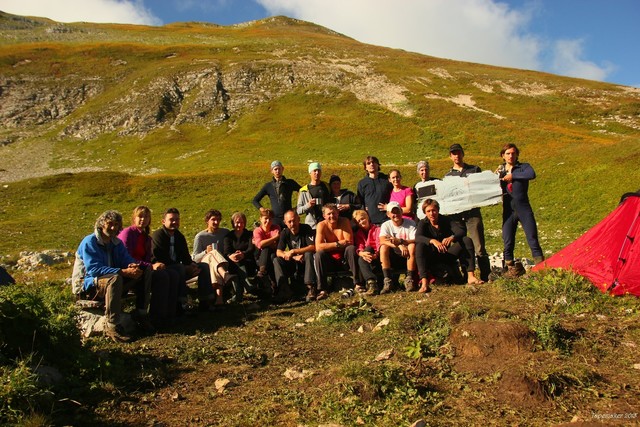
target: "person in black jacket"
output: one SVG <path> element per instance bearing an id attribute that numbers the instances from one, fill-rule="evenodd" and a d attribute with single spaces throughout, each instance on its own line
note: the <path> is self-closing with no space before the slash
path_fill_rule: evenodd
<path id="1" fill-rule="evenodd" d="M 379 225 L 388 220 L 386 213 L 386 204 L 389 202 L 391 193 L 393 187 L 386 174 L 380 172 L 380 163 L 377 157 L 373 156 L 367 156 L 362 163 L 367 175 L 359 181 L 357 188 L 357 196 L 362 203 L 364 208 L 367 212 L 373 224 Z"/>
<path id="2" fill-rule="evenodd" d="M 286 227 L 283 221 L 284 213 L 292 208 L 292 196 L 293 192 L 297 192 L 302 187 L 295 180 L 286 178 L 283 174 L 284 166 L 280 161 L 276 160 L 271 163 L 271 172 L 273 176 L 272 180 L 264 184 L 260 191 L 256 194 L 252 201 L 253 206 L 260 211 L 261 216 L 266 208 L 262 206 L 261 201 L 265 196 L 269 196 L 271 206 L 274 216 L 273 222 L 282 228 Z"/>
<path id="3" fill-rule="evenodd" d="M 458 226 L 465 229 L 468 236 L 472 242 L 471 246 L 466 249 L 477 257 L 478 264 L 480 271 L 480 277 L 482 281 L 488 281 L 491 271 L 491 267 L 485 244 L 484 228 L 482 216 L 480 208 L 475 208 L 456 214 L 450 216 L 452 220 L 456 222 Z M 466 177 L 470 174 L 481 172 L 481 168 L 477 166 L 468 164 L 464 162 L 464 150 L 460 144 L 452 144 L 449 149 L 450 157 L 453 163 L 452 167 L 448 173 L 444 176 L 449 176 Z"/>
<path id="4" fill-rule="evenodd" d="M 351 220 L 354 211 L 360 209 L 361 209 L 361 204 L 356 195 L 350 190 L 341 188 L 341 178 L 337 175 L 333 174 L 329 180 L 329 187 L 331 194 L 331 202 L 336 204 L 340 216 L 347 218 Z"/>
<path id="5" fill-rule="evenodd" d="M 152 233 L 152 262 L 163 262 L 167 268 L 174 269 L 180 274 L 179 309 L 186 309 L 187 293 L 186 280 L 198 276 L 198 290 L 200 309 L 209 310 L 214 308 L 215 294 L 212 284 L 208 266 L 199 264 L 193 261 L 184 235 L 179 231 L 180 223 L 180 214 L 177 208 L 169 208 L 163 213 L 162 222 L 162 227 Z"/>
<path id="6" fill-rule="evenodd" d="M 464 278 L 458 268 L 458 261 L 466 277 L 466 283 L 471 284 L 483 283 L 475 275 L 475 257 L 470 254 L 467 249 L 469 239 L 466 235 L 465 230 L 457 226 L 456 222 L 452 222 L 450 218 L 439 215 L 440 206 L 436 200 L 428 199 L 423 202 L 422 209 L 426 217 L 418 222 L 416 233 L 416 255 L 421 284 L 420 292 L 429 292 L 429 283 L 438 280 L 448 284 L 464 283 Z"/>

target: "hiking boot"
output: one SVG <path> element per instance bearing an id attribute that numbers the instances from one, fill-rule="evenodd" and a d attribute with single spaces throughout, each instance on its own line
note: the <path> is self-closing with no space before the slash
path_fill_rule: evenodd
<path id="1" fill-rule="evenodd" d="M 536 256 L 538 257 L 534 257 L 534 264 L 537 265 L 543 262 L 544 262 L 545 258 L 544 256 Z"/>
<path id="2" fill-rule="evenodd" d="M 506 261 L 507 271 L 503 275 L 504 278 L 511 279 L 515 279 L 525 274 L 526 272 L 521 262 Z"/>
<path id="3" fill-rule="evenodd" d="M 378 295 L 380 292 L 377 280 L 375 279 L 371 279 L 367 280 L 367 288 L 366 295 Z"/>
<path id="4" fill-rule="evenodd" d="M 105 337 L 106 337 L 117 343 L 120 342 L 125 343 L 131 341 L 131 337 L 125 332 L 123 326 L 119 324 L 115 325 L 111 324 L 109 325 L 105 325 L 103 333 Z"/>
<path id="5" fill-rule="evenodd" d="M 362 294 L 360 293 L 365 293 L 367 290 L 368 289 L 364 286 L 360 284 L 356 284 L 354 289 L 355 291 L 356 292 Z"/>
<path id="6" fill-rule="evenodd" d="M 414 292 L 417 290 L 417 286 L 414 281 L 412 276 L 411 275 L 407 275 L 404 280 L 404 284 L 406 292 Z"/>
<path id="7" fill-rule="evenodd" d="M 393 287 L 393 279 L 389 278 L 384 278 L 384 282 L 382 290 L 381 289 L 380 294 L 386 294 L 391 292 Z"/>
<path id="8" fill-rule="evenodd" d="M 279 286 L 274 298 L 273 297 L 273 302 L 277 304 L 279 303 L 283 303 L 289 301 L 293 295 L 293 293 L 290 288 L 289 284 L 285 282 L 286 283 L 283 283 Z"/>
<path id="9" fill-rule="evenodd" d="M 311 302 L 316 300 L 317 296 L 317 291 L 314 285 L 307 285 L 308 291 L 308 292 L 305 298 L 306 302 Z"/>
<path id="10" fill-rule="evenodd" d="M 151 321 L 148 315 L 142 314 L 136 310 L 131 313 L 132 318 L 135 322 L 137 327 L 141 329 L 145 334 L 152 335 L 156 333 L 156 329 L 154 325 Z"/>

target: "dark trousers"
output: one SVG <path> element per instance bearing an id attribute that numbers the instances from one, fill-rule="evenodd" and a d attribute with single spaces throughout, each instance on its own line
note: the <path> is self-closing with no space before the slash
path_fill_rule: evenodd
<path id="1" fill-rule="evenodd" d="M 328 287 L 327 278 L 329 273 L 337 271 L 342 271 L 346 270 L 347 266 L 352 275 L 354 285 L 358 283 L 358 270 L 355 250 L 355 246 L 351 245 L 345 248 L 343 255 L 341 259 L 337 259 L 331 256 L 331 252 L 321 250 L 316 252 L 315 257 L 315 267 L 318 284 L 318 290 L 328 291 Z"/>
<path id="2" fill-rule="evenodd" d="M 457 270 L 457 261 L 459 261 L 463 270 L 475 269 L 475 257 L 469 254 L 466 242 L 456 242 L 451 245 L 445 253 L 440 253 L 434 245 L 418 242 L 416 245 L 416 260 L 420 279 L 428 278 L 431 276 L 439 277 L 443 271 L 447 271 L 454 265 Z M 469 238 L 465 237 L 463 240 Z"/>
<path id="3" fill-rule="evenodd" d="M 203 302 L 210 300 L 214 297 L 214 291 L 212 285 L 208 264 L 204 263 L 199 263 L 197 264 L 200 269 L 197 282 L 198 286 L 198 296 L 200 301 Z M 187 297 L 187 288 L 186 281 L 192 278 L 190 277 L 186 277 L 186 273 L 185 266 L 181 264 L 173 264 L 167 266 L 167 269 L 175 271 L 178 273 L 178 299 L 183 299 Z"/>
<path id="4" fill-rule="evenodd" d="M 179 280 L 179 273 L 173 269 L 153 270 L 148 266 L 148 272 L 145 272 L 145 280 L 149 280 L 146 276 L 150 277 L 150 286 L 151 292 L 149 306 L 149 315 L 155 319 L 170 319 L 175 317 L 178 298 Z"/>
<path id="5" fill-rule="evenodd" d="M 314 253 L 310 252 L 306 252 L 304 255 L 304 259 L 300 262 L 293 260 L 286 260 L 280 257 L 276 257 L 274 260 L 274 267 L 275 279 L 278 286 L 280 286 L 296 273 L 303 278 L 305 285 L 314 285 L 316 282 L 316 278 L 314 262 Z"/>
<path id="6" fill-rule="evenodd" d="M 515 239 L 518 222 L 521 222 L 529 247 L 534 258 L 543 256 L 543 252 L 539 243 L 537 226 L 531 205 L 528 203 L 517 203 L 513 202 L 503 205 L 503 218 L 502 235 L 504 247 L 504 261 L 514 261 L 514 255 Z"/>

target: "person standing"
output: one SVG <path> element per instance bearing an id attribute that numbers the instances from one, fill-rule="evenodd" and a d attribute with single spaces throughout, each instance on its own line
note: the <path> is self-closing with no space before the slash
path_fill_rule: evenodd
<path id="1" fill-rule="evenodd" d="M 260 191 L 256 194 L 252 201 L 253 206 L 260 211 L 261 216 L 266 208 L 262 206 L 261 201 L 265 196 L 269 196 L 269 198 L 274 216 L 273 222 L 280 227 L 284 227 L 283 217 L 285 212 L 292 209 L 292 196 L 293 192 L 298 192 L 301 186 L 295 180 L 286 178 L 283 174 L 284 170 L 283 164 L 278 160 L 274 160 L 271 164 L 271 172 L 273 176 L 272 180 L 264 184 Z"/>
<path id="2" fill-rule="evenodd" d="M 370 220 L 373 224 L 379 225 L 387 220 L 386 210 L 385 206 L 389 202 L 391 193 L 393 186 L 388 180 L 388 176 L 380 171 L 380 164 L 378 158 L 374 156 L 367 156 L 363 162 L 363 167 L 366 172 L 366 176 L 358 182 L 357 191 L 358 196 L 369 216 Z"/>
<path id="3" fill-rule="evenodd" d="M 321 164 L 317 162 L 309 163 L 308 170 L 310 177 L 310 183 L 300 188 L 299 193 L 296 212 L 300 215 L 306 214 L 305 220 L 305 224 L 309 225 L 314 230 L 318 223 L 323 220 L 322 210 L 322 206 L 329 201 L 330 196 L 330 192 L 326 183 L 321 181 L 322 169 Z"/>
<path id="4" fill-rule="evenodd" d="M 536 264 L 544 261 L 544 255 L 539 242 L 537 226 L 528 195 L 529 182 L 536 178 L 536 173 L 529 163 L 519 163 L 519 149 L 514 143 L 507 143 L 502 147 L 500 154 L 504 161 L 495 172 L 499 175 L 503 194 L 503 216 L 502 235 L 504 247 L 504 261 L 507 268 L 506 277 L 516 277 L 524 274 L 524 269 L 514 263 L 514 255 L 515 239 L 518 222 L 521 223 L 534 260 Z"/>
<path id="5" fill-rule="evenodd" d="M 341 185 L 341 178 L 337 175 L 333 174 L 329 180 L 329 188 L 331 192 L 330 198 L 332 203 L 335 203 L 339 211 L 339 215 L 351 220 L 354 210 L 361 209 L 361 205 L 355 194 L 351 191 L 347 189 L 343 189 Z"/>
<path id="6" fill-rule="evenodd" d="M 413 187 L 416 201 L 414 211 L 416 215 L 416 220 L 424 218 L 424 213 L 421 208 L 424 201 L 428 198 L 432 197 L 435 193 L 434 186 L 427 183 L 430 181 L 436 181 L 440 179 L 430 176 L 430 166 L 428 161 L 422 160 L 417 163 L 416 168 L 417 173 L 420 179 Z"/>
<path id="7" fill-rule="evenodd" d="M 491 267 L 488 255 L 486 251 L 483 220 L 480 208 L 474 208 L 448 217 L 455 222 L 457 226 L 465 230 L 473 245 L 467 249 L 471 255 L 477 257 L 477 262 L 480 272 L 480 279 L 484 282 L 488 282 L 491 271 Z M 449 154 L 453 164 L 451 169 L 447 172 L 445 176 L 449 176 L 466 177 L 470 174 L 481 172 L 481 168 L 477 166 L 468 164 L 464 162 L 464 152 L 463 147 L 459 144 L 452 144 L 449 149 Z"/>

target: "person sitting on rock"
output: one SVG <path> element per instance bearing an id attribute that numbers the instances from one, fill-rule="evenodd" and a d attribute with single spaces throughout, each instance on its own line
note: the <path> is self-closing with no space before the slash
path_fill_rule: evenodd
<path id="1" fill-rule="evenodd" d="M 222 215 L 220 211 L 216 209 L 210 209 L 205 214 L 204 218 L 207 228 L 197 233 L 194 239 L 193 250 L 193 260 L 197 263 L 202 263 L 208 266 L 212 284 L 216 294 L 215 306 L 219 308 L 225 304 L 223 296 L 225 286 L 231 285 L 235 278 L 229 271 L 229 263 L 223 254 L 224 249 L 223 245 L 225 236 L 229 233 L 229 229 L 220 227 L 220 223 L 222 219 Z"/>
<path id="2" fill-rule="evenodd" d="M 188 308 L 187 303 L 187 288 L 186 281 L 197 276 L 199 309 L 212 311 L 215 300 L 215 293 L 211 285 L 211 279 L 208 266 L 204 263 L 198 264 L 191 257 L 185 237 L 179 230 L 180 224 L 180 214 L 177 208 L 169 208 L 163 214 L 161 227 L 152 233 L 152 263 L 161 262 L 168 268 L 176 271 L 180 274 L 179 300 L 178 308 L 181 312 Z"/>
<path id="3" fill-rule="evenodd" d="M 319 223 L 316 231 L 315 248 L 316 246 L 315 266 L 318 284 L 317 288 L 318 293 L 315 299 L 321 300 L 328 297 L 328 273 L 344 270 L 347 266 L 353 278 L 354 289 L 359 285 L 359 276 L 355 251 L 355 247 L 353 243 L 353 233 L 350 220 L 340 216 L 336 205 L 328 202 L 322 209 L 324 220 Z M 313 300 L 315 296 L 311 290 L 307 300 Z"/>
<path id="4" fill-rule="evenodd" d="M 245 288 L 249 291 L 254 291 L 254 286 L 249 280 L 255 276 L 257 271 L 257 266 L 255 256 L 255 247 L 253 243 L 253 234 L 246 229 L 247 218 L 243 212 L 234 212 L 231 217 L 233 229 L 228 232 L 224 238 L 223 243 L 223 253 L 229 262 L 229 271 L 237 277 L 234 281 L 235 291 L 229 302 L 234 303 L 242 302 Z"/>
<path id="5" fill-rule="evenodd" d="M 120 322 L 122 300 L 122 296 L 138 282 L 143 280 L 144 268 L 129 253 L 124 244 L 116 237 L 122 228 L 122 215 L 114 210 L 107 210 L 99 216 L 95 223 L 94 232 L 83 238 L 76 252 L 72 278 L 73 290 L 81 299 L 104 299 L 105 305 L 105 318 L 104 335 L 116 342 L 127 342 L 132 339 L 126 332 Z"/>
<path id="6" fill-rule="evenodd" d="M 467 248 L 471 246 L 464 228 L 459 227 L 457 222 L 439 214 L 440 207 L 438 201 L 431 199 L 426 199 L 422 206 L 425 218 L 419 221 L 416 233 L 417 251 L 417 260 L 421 283 L 420 292 L 428 292 L 434 280 L 450 284 L 464 283 L 465 279 L 461 274 L 458 264 L 466 274 L 466 281 L 470 284 L 484 283 L 475 276 L 475 254 L 470 254 Z"/>
<path id="7" fill-rule="evenodd" d="M 383 289 L 379 292 L 383 294 L 391 292 L 394 286 L 392 272 L 394 268 L 406 268 L 406 275 L 404 281 L 405 291 L 410 292 L 417 290 L 415 285 L 414 278 L 416 268 L 415 253 L 415 243 L 416 225 L 414 221 L 403 217 L 403 210 L 397 202 L 389 202 L 386 206 L 387 214 L 389 221 L 384 222 L 380 227 L 379 242 L 380 240 L 380 257 L 384 279 Z"/>
<path id="8" fill-rule="evenodd" d="M 359 292 L 366 292 L 367 295 L 377 295 L 379 291 L 378 279 L 373 269 L 380 267 L 380 254 L 379 256 L 380 245 L 379 241 L 380 227 L 370 222 L 369 216 L 365 210 L 360 209 L 353 212 L 353 218 L 356 223 L 355 234 L 355 241 L 356 253 L 358 256 L 358 265 L 361 276 L 366 284 L 366 288 L 360 287 L 355 290 Z"/>
<path id="9" fill-rule="evenodd" d="M 316 277 L 314 264 L 315 242 L 315 232 L 308 224 L 301 224 L 299 215 L 295 211 L 291 210 L 285 213 L 284 220 L 287 227 L 281 231 L 274 261 L 274 267 L 277 290 L 275 302 L 285 302 L 293 296 L 293 292 L 290 287 L 289 282 L 296 275 L 302 278 L 308 290 L 316 288 Z"/>
<path id="10" fill-rule="evenodd" d="M 268 298 L 273 295 L 276 286 L 273 261 L 276 255 L 276 249 L 280 237 L 281 227 L 273 223 L 274 212 L 269 209 L 264 209 L 260 215 L 260 226 L 253 229 L 253 242 L 256 249 L 255 256 L 256 256 L 258 268 L 257 279 L 260 292 L 264 297 Z"/>
<path id="11" fill-rule="evenodd" d="M 178 299 L 179 275 L 178 271 L 167 269 L 162 262 L 151 263 L 151 239 L 150 234 L 151 210 L 146 206 L 141 205 L 134 208 L 132 216 L 132 225 L 124 229 L 119 233 L 118 237 L 124 244 L 130 254 L 134 258 L 145 268 L 144 281 L 144 289 L 136 290 L 137 298 L 136 303 L 138 319 L 150 333 L 156 326 L 162 328 L 170 325 L 174 320 L 176 313 L 176 303 Z M 147 307 L 151 325 L 146 322 L 147 314 Z"/>

